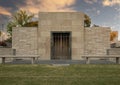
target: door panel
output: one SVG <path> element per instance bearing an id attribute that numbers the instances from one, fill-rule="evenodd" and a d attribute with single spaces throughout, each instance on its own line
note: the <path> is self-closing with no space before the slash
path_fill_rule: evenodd
<path id="1" fill-rule="evenodd" d="M 51 59 L 55 59 L 62 60 L 71 59 L 71 55 L 69 54 L 71 54 L 70 49 L 71 51 L 70 40 L 70 33 L 64 33 L 60 32 L 62 33 L 52 33 L 52 34 L 51 38 L 52 36 L 51 40 L 52 38 L 51 42 L 52 40 L 51 46 L 52 44 L 51 50 L 51 55 L 52 53 L 51 58 Z"/>

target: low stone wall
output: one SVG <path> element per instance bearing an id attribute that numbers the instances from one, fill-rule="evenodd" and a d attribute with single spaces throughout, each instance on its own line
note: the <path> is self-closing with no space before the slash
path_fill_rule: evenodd
<path id="1" fill-rule="evenodd" d="M 120 48 L 110 48 L 112 49 L 108 49 L 107 52 L 108 55 L 120 55 Z M 116 62 L 116 60 L 117 59 L 113 58 L 108 59 L 113 62 Z"/>
<path id="2" fill-rule="evenodd" d="M 0 55 L 12 55 L 13 53 L 13 52 L 12 48 L 0 48 Z M 0 57 L 0 64 L 2 60 Z M 9 60 L 11 60 L 10 58 Z"/>
<path id="3" fill-rule="evenodd" d="M 0 48 L 0 55 L 12 55 L 13 53 L 13 52 L 12 48 Z"/>
<path id="4" fill-rule="evenodd" d="M 120 48 L 111 48 L 110 50 L 109 48 L 107 54 L 110 55 L 120 55 Z"/>

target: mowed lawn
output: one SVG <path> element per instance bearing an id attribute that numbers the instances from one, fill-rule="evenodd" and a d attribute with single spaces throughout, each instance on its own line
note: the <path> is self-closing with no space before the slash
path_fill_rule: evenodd
<path id="1" fill-rule="evenodd" d="M 120 85 L 120 65 L 77 65 L 61 66 L 43 65 L 9 65 L 5 64 L 7 65 L 0 65 L 0 85 Z"/>

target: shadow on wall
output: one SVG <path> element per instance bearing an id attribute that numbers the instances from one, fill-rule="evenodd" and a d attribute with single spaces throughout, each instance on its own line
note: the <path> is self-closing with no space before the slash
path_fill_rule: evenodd
<path id="1" fill-rule="evenodd" d="M 110 44 L 111 48 L 120 48 L 120 42 L 116 42 L 118 43 L 114 43 Z"/>
<path id="2" fill-rule="evenodd" d="M 9 40 L 3 40 L 5 41 L 0 41 L 0 48 L 12 48 L 12 42 Z"/>
<path id="3" fill-rule="evenodd" d="M 110 43 L 111 48 L 116 48 L 116 43 L 112 43 L 111 45 Z"/>

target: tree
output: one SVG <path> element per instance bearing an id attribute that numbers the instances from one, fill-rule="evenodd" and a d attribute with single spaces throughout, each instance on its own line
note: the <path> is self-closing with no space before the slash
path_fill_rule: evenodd
<path id="1" fill-rule="evenodd" d="M 114 39 L 118 36 L 118 32 L 116 31 L 111 31 L 110 36 L 110 41 L 114 41 Z"/>
<path id="2" fill-rule="evenodd" d="M 0 35 L 1 37 L 2 33 L 0 30 Z"/>
<path id="3" fill-rule="evenodd" d="M 91 18 L 87 15 L 85 13 L 84 18 L 84 26 L 86 27 L 90 27 L 91 23 Z"/>
<path id="4" fill-rule="evenodd" d="M 21 10 L 17 12 L 12 16 L 12 20 L 7 24 L 7 28 L 8 34 L 9 32 L 11 36 L 12 34 L 12 28 L 15 27 L 23 27 L 27 24 L 31 22 L 31 21 L 34 16 L 35 15 L 31 14 L 30 15 L 26 13 L 28 12 Z"/>
<path id="5" fill-rule="evenodd" d="M 11 36 L 12 34 L 12 28 L 17 26 L 16 25 L 16 24 L 10 21 L 7 25 L 7 31 Z"/>
<path id="6" fill-rule="evenodd" d="M 27 27 L 31 27 L 32 25 L 28 24 L 29 23 L 32 22 L 32 19 L 35 16 L 32 14 L 29 15 L 29 14 L 28 15 L 26 11 L 21 10 L 17 12 L 15 14 L 14 13 L 12 17 L 10 22 L 8 22 L 8 24 L 7 24 L 7 31 L 10 34 L 10 38 L 7 40 L 8 42 L 12 42 L 12 29 L 13 27 L 25 27 L 27 25 Z M 33 24 L 33 25 L 35 25 Z"/>
<path id="7" fill-rule="evenodd" d="M 28 15 L 26 11 L 21 10 L 19 11 L 18 12 L 14 14 L 12 18 L 13 18 L 13 22 L 18 26 L 16 27 L 21 27 L 25 25 L 26 24 L 31 21 L 31 19 L 35 16 L 33 14 L 29 15 Z"/>

